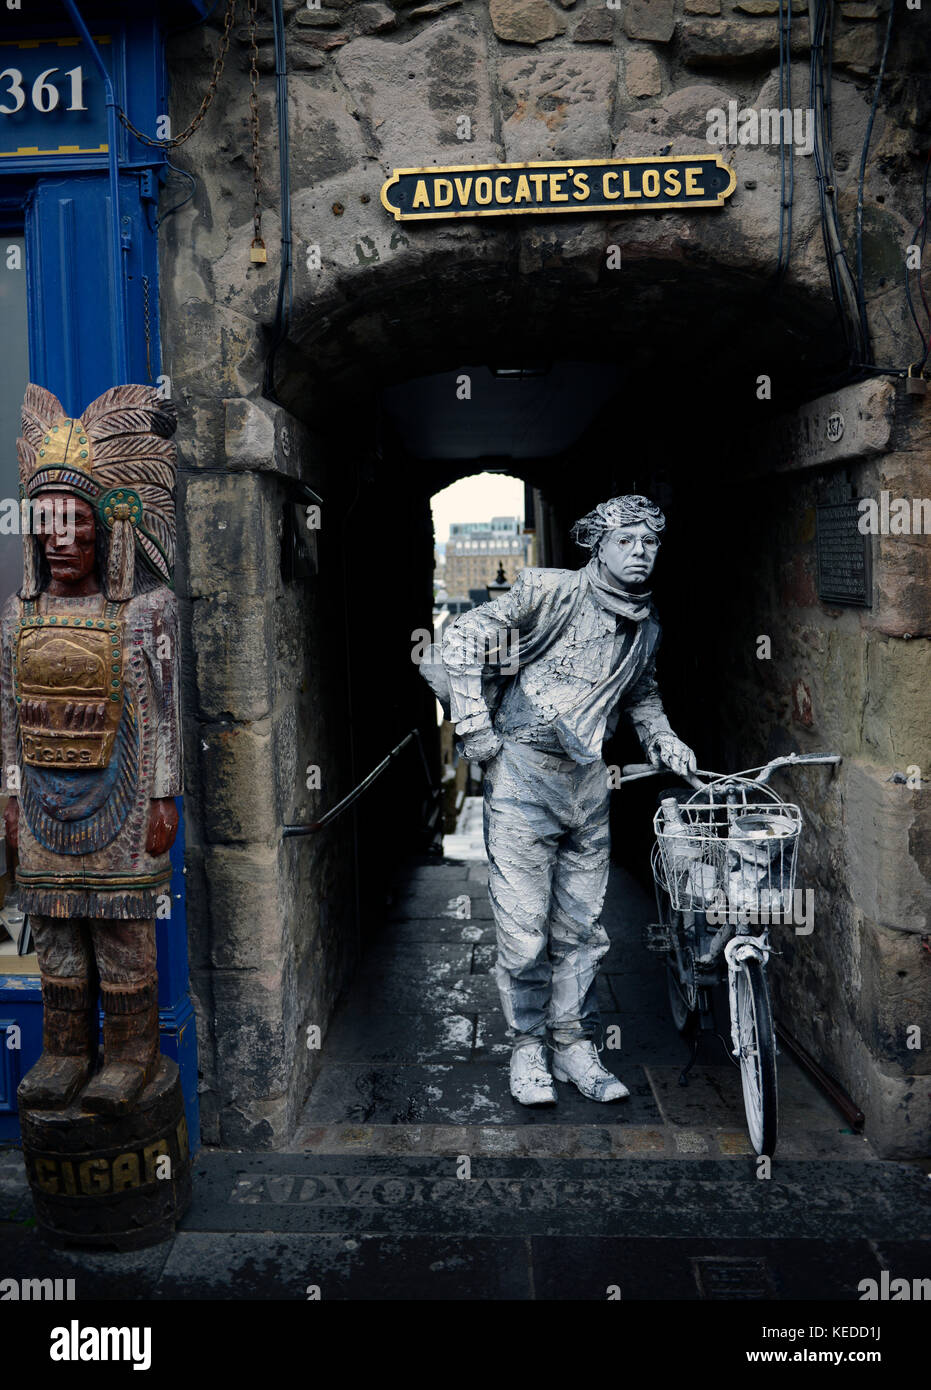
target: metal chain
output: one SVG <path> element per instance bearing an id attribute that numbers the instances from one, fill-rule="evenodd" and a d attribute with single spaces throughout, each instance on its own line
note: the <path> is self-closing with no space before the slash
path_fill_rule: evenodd
<path id="1" fill-rule="evenodd" d="M 253 246 L 265 247 L 261 232 L 260 173 L 259 138 L 259 115 L 257 89 L 259 76 L 257 67 L 258 51 L 256 39 L 257 9 L 257 0 L 248 0 L 251 50 L 250 57 L 250 78 L 251 88 L 249 101 L 252 139 L 253 185 L 253 217 L 254 233 Z"/>
<path id="2" fill-rule="evenodd" d="M 117 107 L 117 115 L 122 124 L 141 142 L 149 146 L 165 149 L 178 147 L 193 135 L 203 121 L 216 93 L 218 84 L 224 69 L 224 63 L 229 47 L 232 25 L 234 20 L 237 0 L 227 0 L 227 9 L 212 76 L 199 110 L 191 122 L 180 135 L 164 140 L 154 139 L 140 131 L 130 120 L 122 108 Z M 253 28 L 253 72 L 256 52 L 254 29 L 256 0 L 250 0 Z"/>
<path id="3" fill-rule="evenodd" d="M 149 276 L 142 276 L 144 328 L 146 352 L 146 368 L 148 381 L 152 381 L 151 354 L 150 317 L 149 288 Z"/>

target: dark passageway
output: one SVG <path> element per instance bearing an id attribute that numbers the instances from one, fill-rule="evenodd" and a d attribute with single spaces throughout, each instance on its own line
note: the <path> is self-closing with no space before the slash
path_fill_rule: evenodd
<path id="1" fill-rule="evenodd" d="M 384 924 L 387 899 L 401 864 L 437 853 L 441 758 L 434 699 L 412 658 L 433 625 L 434 537 L 429 499 L 458 479 L 489 471 L 520 478 L 532 500 L 537 565 L 578 569 L 586 557 L 568 539 L 572 523 L 601 500 L 635 490 L 654 499 L 668 518 L 652 590 L 663 632 L 656 670 L 672 729 L 696 752 L 700 766 L 727 772 L 789 752 L 850 752 L 833 746 L 841 712 L 830 705 L 831 748 L 805 713 L 804 669 L 824 623 L 811 573 L 815 510 L 837 481 L 809 471 L 799 492 L 778 434 L 815 390 L 814 363 L 825 385 L 839 364 L 833 306 L 791 286 L 780 297 L 758 277 L 706 261 L 701 266 L 671 257 L 583 283 L 572 265 L 491 269 L 472 259 L 431 261 L 415 285 L 382 281 L 365 302 L 348 302 L 324 321 L 308 319 L 295 330 L 282 363 L 282 394 L 313 432 L 315 456 L 332 460 L 321 480 L 328 522 L 320 532 L 318 574 L 306 590 L 312 619 L 303 692 L 314 762 L 327 769 L 327 782 L 295 818 L 312 819 L 337 803 L 415 729 L 420 735 L 433 792 L 413 743 L 358 800 L 333 834 L 295 844 L 292 863 L 321 926 L 314 952 L 298 959 L 315 999 L 309 1018 L 327 1017 L 371 949 L 387 962 L 402 947 Z M 831 938 L 842 867 L 836 856 L 824 859 L 815 833 L 803 844 L 802 881 L 817 883 L 825 930 L 808 944 L 790 940 L 772 966 L 778 1021 L 791 1032 L 810 1017 L 825 1030 L 824 979 L 840 975 Z M 652 892 L 649 862 L 657 785 L 645 781 L 612 798 L 612 861 L 644 892 Z M 827 778 L 811 771 L 778 790 L 814 810 L 817 833 L 834 812 Z M 328 1061 L 312 1052 L 303 1057 L 305 1083 L 290 1090 L 295 1124 L 309 1094 L 315 1105 Z M 634 732 L 623 719 L 603 752 L 609 766 L 642 760 Z M 486 973 L 482 955 L 458 962 L 463 979 Z M 844 643 L 857 641 L 849 613 L 837 625 Z M 760 660 L 760 635 L 768 638 L 774 659 Z M 370 1046 L 360 1021 L 359 1047 Z"/>

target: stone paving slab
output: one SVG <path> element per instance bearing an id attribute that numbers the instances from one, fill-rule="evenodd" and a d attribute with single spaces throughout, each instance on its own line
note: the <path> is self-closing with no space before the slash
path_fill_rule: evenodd
<path id="1" fill-rule="evenodd" d="M 301 1125 L 290 1146 L 296 1151 L 319 1153 L 382 1153 L 575 1157 L 677 1158 L 728 1157 L 742 1160 L 754 1156 L 747 1134 L 732 1130 L 694 1130 L 652 1125 L 550 1124 L 543 1120 L 535 1124 L 512 1126 L 501 1124 L 473 1125 L 400 1125 L 364 1124 Z M 818 1157 L 808 1146 L 798 1152 L 798 1141 L 780 1147 L 781 1158 Z M 862 1157 L 851 1135 L 851 1149 L 846 1156 L 843 1151 L 828 1156 Z"/>
<path id="2" fill-rule="evenodd" d="M 775 1164 L 770 1180 L 759 1180 L 754 1163 L 706 1158 L 687 1163 L 661 1158 L 650 1164 L 627 1159 L 490 1157 L 472 1160 L 469 1178 L 458 1177 L 455 1157 L 215 1153 L 202 1154 L 195 1165 L 195 1199 L 182 1227 L 187 1231 L 302 1231 L 348 1235 L 361 1233 L 540 1235 L 694 1239 L 793 1240 L 888 1240 L 909 1242 L 931 1235 L 931 1186 L 923 1172 L 906 1164 L 793 1161 Z"/>
<path id="3" fill-rule="evenodd" d="M 500 1010 L 500 996 L 494 976 L 482 973 L 445 978 L 427 979 L 425 974 L 411 974 L 400 970 L 395 972 L 358 972 L 349 995 L 351 1003 L 373 1017 L 378 1013 L 419 1014 L 430 1012 L 439 1014 L 454 1013 L 487 1013 Z M 611 983 L 611 977 L 601 975 L 597 982 L 597 995 L 600 1009 L 616 1013 L 618 1005 Z"/>
<path id="4" fill-rule="evenodd" d="M 396 975 L 387 980 L 373 977 L 359 978 L 350 992 L 350 1003 L 373 1018 L 379 1014 L 475 1014 L 500 1008 L 499 994 L 493 978 L 487 975 L 466 975 L 457 979 L 439 980 L 426 987 L 424 981 L 415 977 Z"/>
<path id="5" fill-rule="evenodd" d="M 509 1065 L 512 1042 L 508 1034 L 508 1028 L 499 1007 L 477 1015 L 473 1061 L 496 1061 L 505 1068 Z"/>
<path id="6" fill-rule="evenodd" d="M 403 944 L 422 942 L 484 944 L 493 944 L 495 940 L 495 930 L 493 921 L 478 921 L 443 918 L 419 918 L 408 921 L 398 921 L 386 922 L 378 927 L 372 937 L 372 947 L 390 947 L 392 943 Z"/>
<path id="7" fill-rule="evenodd" d="M 454 1244 L 445 1236 L 392 1234 L 318 1235 L 292 1232 L 288 1234 L 183 1232 L 176 1236 L 156 1297 L 168 1299 L 189 1298 L 194 1287 L 198 1298 L 246 1300 L 346 1300 L 529 1300 L 532 1288 L 529 1243 L 525 1237 L 478 1237 Z"/>
<path id="8" fill-rule="evenodd" d="M 665 997 L 665 977 L 662 957 L 656 953 L 648 951 L 640 942 L 639 931 L 634 939 L 629 929 L 625 929 L 624 939 L 615 939 L 602 961 L 602 968 L 605 973 L 615 975 L 636 975 L 658 979 Z"/>
<path id="9" fill-rule="evenodd" d="M 599 1010 L 603 1012 L 615 1012 L 618 1006 L 618 997 L 613 985 L 612 977 L 603 974 L 598 976 L 596 983 L 596 991 Z"/>
<path id="10" fill-rule="evenodd" d="M 441 1124 L 464 1125 L 478 1123 L 515 1125 L 600 1123 L 627 1125 L 661 1122 L 661 1116 L 642 1068 L 628 1068 L 625 1081 L 631 1093 L 630 1098 L 607 1105 L 585 1099 L 570 1083 L 556 1083 L 558 1106 L 523 1107 L 509 1095 L 507 1068 L 495 1064 L 379 1066 L 333 1063 L 322 1069 L 302 1116 L 302 1124 Z"/>
<path id="11" fill-rule="evenodd" d="M 679 1086 L 680 1067 L 648 1063 L 647 1073 L 663 1117 L 668 1123 L 690 1126 L 741 1127 L 745 1121 L 740 1071 L 725 1058 L 718 1066 L 695 1066 L 689 1075 L 687 1087 Z M 849 1126 L 841 1113 L 819 1091 L 792 1058 L 781 1054 L 777 1066 L 780 1126 L 784 1134 L 799 1129 L 808 1132 L 817 1128 L 834 1133 Z"/>
<path id="12" fill-rule="evenodd" d="M 606 1050 L 602 1057 L 606 1066 L 620 1072 L 626 1062 L 675 1067 L 679 1071 L 688 1062 L 689 1046 L 670 1024 L 666 1008 L 656 1007 L 640 1013 L 627 1009 L 622 1012 L 602 1013 L 602 1024 L 607 1038 L 607 1029 L 614 1026 L 619 1029 L 620 1049 Z"/>
<path id="13" fill-rule="evenodd" d="M 497 946 L 493 943 L 476 945 L 473 950 L 472 972 L 478 974 L 490 974 L 494 972 L 497 959 Z"/>
<path id="14" fill-rule="evenodd" d="M 5 1274 L 22 1279 L 74 1278 L 75 1301 L 213 1299 L 236 1301 L 338 1300 L 589 1300 L 604 1304 L 610 1296 L 629 1302 L 648 1300 L 858 1300 L 860 1279 L 880 1279 L 884 1267 L 893 1277 L 922 1278 L 931 1266 L 931 1240 L 790 1239 L 736 1240 L 677 1235 L 662 1239 L 594 1234 L 471 1235 L 466 1237 L 419 1233 L 185 1230 L 158 1247 L 128 1255 L 52 1251 L 34 1233 L 1 1228 Z"/>
<path id="15" fill-rule="evenodd" d="M 676 1033 L 670 1015 L 664 975 L 654 970 L 643 972 L 630 972 L 625 975 L 619 975 L 609 970 L 605 974 L 614 995 L 627 1017 L 652 1011 L 656 1017 L 662 1020 L 668 1029 Z"/>
<path id="16" fill-rule="evenodd" d="M 390 905 L 387 915 L 387 921 L 406 921 L 422 918 L 436 918 L 454 920 L 492 920 L 492 914 L 486 891 L 481 884 L 461 884 L 457 893 L 455 885 L 446 889 L 419 888 L 413 892 L 401 895 Z"/>
<path id="17" fill-rule="evenodd" d="M 689 1049 L 673 1028 L 664 1013 L 654 1009 L 643 1014 L 608 1010 L 601 1011 L 601 1031 L 595 1040 L 602 1049 L 601 1056 L 602 1063 L 623 1079 L 625 1065 L 655 1063 L 680 1068 L 688 1061 Z M 475 1060 L 498 1060 L 505 1065 L 510 1057 L 511 1046 L 506 1023 L 499 1008 L 477 1015 Z M 609 1038 L 612 1044 L 618 1036 L 608 1030 L 618 1028 L 621 1047 L 607 1046 Z"/>
<path id="18" fill-rule="evenodd" d="M 383 980 L 388 983 L 399 977 L 417 981 L 427 990 L 435 983 L 453 980 L 472 973 L 474 946 L 470 943 L 421 943 L 388 943 L 376 946 L 366 952 L 356 973 L 355 982 L 363 986 L 371 980 Z"/>
<path id="19" fill-rule="evenodd" d="M 652 980 L 648 977 L 644 981 L 644 977 L 620 976 L 604 972 L 599 975 L 597 980 L 599 1009 L 615 1012 L 624 1008 L 626 999 L 631 992 L 637 993 L 641 985 L 655 997 L 655 993 Z"/>
<path id="20" fill-rule="evenodd" d="M 670 1238 L 659 1242 L 625 1238 L 532 1236 L 531 1240 L 535 1297 L 544 1300 L 607 1300 L 609 1290 L 617 1290 L 622 1301 L 789 1299 L 819 1301 L 859 1299 L 857 1284 L 863 1278 L 876 1277 L 880 1265 L 866 1240 L 766 1240 L 753 1242 Z"/>
<path id="21" fill-rule="evenodd" d="M 171 1242 L 165 1242 L 145 1250 L 127 1253 L 52 1249 L 41 1240 L 33 1224 L 8 1225 L 3 1222 L 0 1226 L 0 1247 L 3 1253 L 3 1276 L 26 1278 L 75 1279 L 75 1300 L 109 1299 L 144 1300 L 152 1298 L 171 1251 Z M 32 1217 L 31 1197 L 28 1208 Z"/>
<path id="22" fill-rule="evenodd" d="M 367 1012 L 353 1000 L 335 1016 L 324 1039 L 322 1053 L 325 1068 L 336 1062 L 380 1064 L 387 1063 L 428 1064 L 440 1058 L 447 1063 L 466 1063 L 473 1060 L 477 1015 L 424 1013 L 419 1015 L 383 1012 L 373 1015 Z"/>
<path id="23" fill-rule="evenodd" d="M 292 1149 L 315 1153 L 385 1153 L 545 1157 L 655 1157 L 674 1154 L 673 1131 L 652 1126 L 558 1125 L 543 1123 L 515 1126 L 498 1124 L 470 1125 L 303 1125 L 295 1134 Z M 716 1157 L 712 1141 L 707 1146 Z"/>
<path id="24" fill-rule="evenodd" d="M 452 892 L 467 891 L 463 886 L 467 881 L 471 866 L 464 862 L 454 862 L 450 859 L 443 859 L 430 864 L 412 864 L 409 860 L 391 886 L 393 895 L 408 894 L 422 890 L 435 891 L 448 889 Z"/>

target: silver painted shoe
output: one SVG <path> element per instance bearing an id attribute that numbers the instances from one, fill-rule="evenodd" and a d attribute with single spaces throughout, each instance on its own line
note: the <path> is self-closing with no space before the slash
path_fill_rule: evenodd
<path id="1" fill-rule="evenodd" d="M 552 1073 L 556 1080 L 573 1082 L 584 1097 L 600 1102 L 607 1102 L 619 1100 L 629 1096 L 629 1091 L 616 1077 L 601 1065 L 594 1044 L 589 1040 L 581 1040 L 564 1048 L 558 1047 L 554 1048 Z"/>
<path id="2" fill-rule="evenodd" d="M 549 1105 L 558 1102 L 546 1061 L 546 1044 L 542 1041 L 537 1044 L 531 1044 L 515 1047 L 512 1052 L 510 1062 L 510 1091 L 513 1098 L 523 1105 Z"/>

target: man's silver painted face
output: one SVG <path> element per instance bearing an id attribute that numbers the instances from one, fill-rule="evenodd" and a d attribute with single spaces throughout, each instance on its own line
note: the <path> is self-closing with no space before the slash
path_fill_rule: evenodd
<path id="1" fill-rule="evenodd" d="M 651 575 L 657 556 L 660 542 L 655 533 L 643 521 L 616 529 L 602 540 L 599 552 L 599 559 L 603 574 L 608 581 L 622 586 L 643 584 Z"/>

